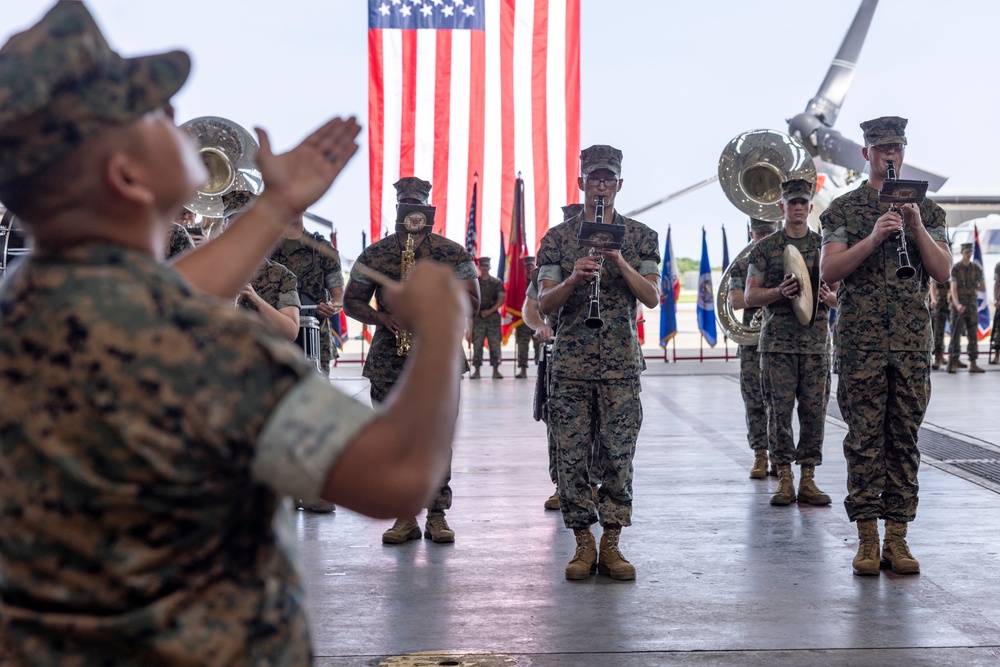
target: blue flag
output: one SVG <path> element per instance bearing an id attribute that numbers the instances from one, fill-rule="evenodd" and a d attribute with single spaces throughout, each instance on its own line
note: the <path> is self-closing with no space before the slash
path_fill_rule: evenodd
<path id="1" fill-rule="evenodd" d="M 660 309 L 661 318 L 660 327 L 660 345 L 665 347 L 670 340 L 677 335 L 677 321 L 676 317 L 677 305 L 680 289 L 680 282 L 675 258 L 672 251 L 671 230 L 668 225 L 668 233 L 665 245 L 661 276 L 661 286 Z"/>
<path id="2" fill-rule="evenodd" d="M 986 292 L 977 289 L 978 329 L 977 333 L 978 341 L 990 336 L 992 327 L 992 323 L 989 311 L 989 306 Z M 979 240 L 978 228 L 974 224 L 974 253 L 973 262 L 979 266 L 982 271 L 984 269 L 981 248 Z"/>
<path id="3" fill-rule="evenodd" d="M 709 263 L 706 234 L 703 227 L 703 241 L 697 301 L 697 315 L 699 329 L 710 346 L 714 347 L 717 342 L 717 334 L 714 307 L 714 292 L 712 282 L 711 268 Z"/>
<path id="4" fill-rule="evenodd" d="M 506 250 L 504 242 L 504 238 L 501 229 L 500 244 L 500 256 L 497 269 L 497 276 L 501 282 L 505 282 L 505 272 L 507 259 L 506 256 Z"/>

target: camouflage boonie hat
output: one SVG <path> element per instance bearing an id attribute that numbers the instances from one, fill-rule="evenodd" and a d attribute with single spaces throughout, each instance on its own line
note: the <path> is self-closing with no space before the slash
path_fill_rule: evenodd
<path id="1" fill-rule="evenodd" d="M 965 251 L 972 252 L 973 250 L 973 244 L 971 243 L 962 243 L 960 248 L 962 253 L 963 252 L 967 252 Z"/>
<path id="2" fill-rule="evenodd" d="M 104 129 L 130 123 L 167 104 L 187 79 L 191 64 L 189 56 L 181 51 L 124 59 L 111 49 L 85 5 L 76 0 L 61 0 L 34 26 L 11 37 L 0 50 L 0 184 L 37 174 Z"/>
<path id="3" fill-rule="evenodd" d="M 864 138 L 867 145 L 874 146 L 896 143 L 906 146 L 905 130 L 908 120 L 904 118 L 892 116 L 888 116 L 862 122 L 860 126 L 864 133 Z"/>
<path id="4" fill-rule="evenodd" d="M 431 183 L 416 177 L 405 177 L 393 184 L 397 191 L 397 203 L 404 199 L 417 199 L 422 203 L 426 204 L 432 187 Z"/>
<path id="5" fill-rule="evenodd" d="M 533 256 L 524 256 L 523 261 L 526 265 L 529 264 L 534 265 L 535 261 L 535 257 Z"/>
<path id="6" fill-rule="evenodd" d="M 810 181 L 803 179 L 794 179 L 781 183 L 782 196 L 782 200 L 786 202 L 795 199 L 804 199 L 811 201 L 815 193 L 815 185 Z"/>
<path id="7" fill-rule="evenodd" d="M 481 257 L 476 260 L 477 265 L 490 265 L 491 263 L 491 258 L 489 257 Z"/>
<path id="8" fill-rule="evenodd" d="M 617 176 L 621 176 L 621 163 L 623 155 L 621 151 L 609 145 L 595 145 L 582 150 L 580 155 L 581 167 L 581 174 L 586 175 L 598 169 L 607 169 L 613 172 Z"/>
<path id="9" fill-rule="evenodd" d="M 775 231 L 777 223 L 774 221 L 766 221 L 750 217 L 750 228 L 752 233 L 771 233 Z"/>

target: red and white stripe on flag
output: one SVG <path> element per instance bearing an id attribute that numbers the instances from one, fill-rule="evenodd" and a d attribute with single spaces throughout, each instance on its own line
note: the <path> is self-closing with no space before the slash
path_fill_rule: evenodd
<path id="1" fill-rule="evenodd" d="M 435 231 L 464 245 L 474 174 L 480 174 L 477 228 L 483 255 L 497 256 L 498 228 L 506 239 L 513 208 L 513 182 L 519 170 L 525 181 L 526 241 L 534 249 L 552 219 L 561 220 L 561 206 L 580 201 L 577 183 L 580 136 L 580 0 L 369 0 L 369 123 L 371 238 L 377 239 L 395 223 L 395 180 L 413 175 L 432 182 L 430 203 L 436 206 Z"/>

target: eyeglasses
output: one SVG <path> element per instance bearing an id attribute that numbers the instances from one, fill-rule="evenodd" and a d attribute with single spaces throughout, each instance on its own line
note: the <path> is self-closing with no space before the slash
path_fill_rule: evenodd
<path id="1" fill-rule="evenodd" d="M 619 178 L 616 176 L 601 178 L 589 175 L 585 179 L 586 185 L 594 187 L 603 185 L 604 187 L 613 188 L 617 185 Z"/>
<path id="2" fill-rule="evenodd" d="M 901 143 L 891 143 L 887 144 L 877 145 L 873 146 L 873 148 L 881 153 L 897 153 L 901 152 L 903 147 Z"/>

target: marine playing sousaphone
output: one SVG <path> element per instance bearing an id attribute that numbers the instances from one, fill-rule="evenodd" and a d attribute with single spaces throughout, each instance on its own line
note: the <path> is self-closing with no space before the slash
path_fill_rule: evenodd
<path id="1" fill-rule="evenodd" d="M 816 183 L 815 165 L 808 151 L 792 137 L 776 130 L 759 129 L 742 133 L 731 140 L 722 153 L 719 163 L 719 182 L 726 196 L 739 210 L 753 218 L 768 221 L 780 221 L 783 217 L 780 207 L 782 182 L 801 179 Z M 722 276 L 716 302 L 717 319 L 726 336 L 738 344 L 755 346 L 759 342 L 761 323 L 759 315 L 746 325 L 736 317 L 729 296 L 729 275 L 733 267 L 753 249 L 751 243 L 741 251 Z M 799 294 L 791 303 L 801 324 L 812 322 L 817 302 L 818 280 L 812 280 L 798 251 L 798 266 L 786 251 L 785 272 L 801 277 Z M 811 312 L 805 322 L 798 316 L 799 310 Z"/>

